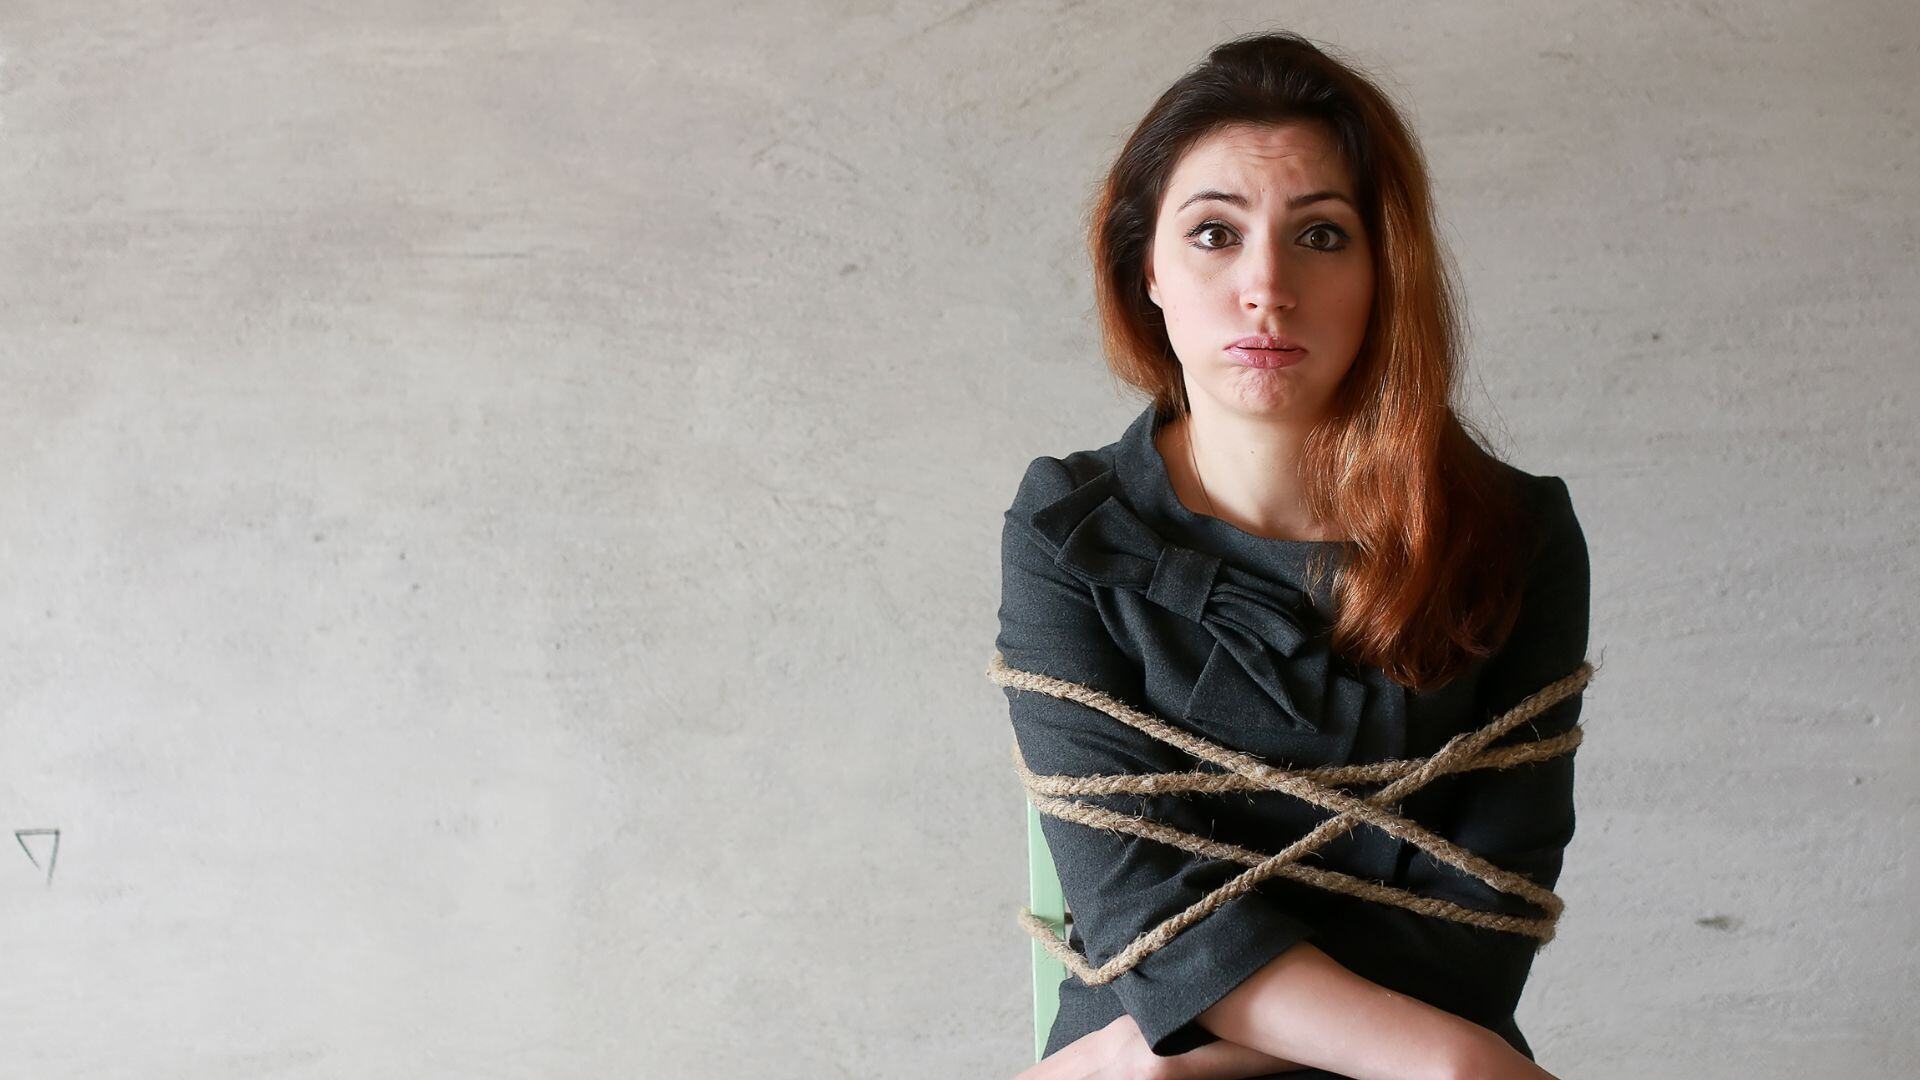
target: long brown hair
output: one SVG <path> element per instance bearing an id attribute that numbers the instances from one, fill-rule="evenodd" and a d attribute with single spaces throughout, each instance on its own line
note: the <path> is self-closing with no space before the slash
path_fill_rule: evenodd
<path id="1" fill-rule="evenodd" d="M 1526 549 L 1518 471 L 1495 459 L 1481 433 L 1454 411 L 1462 347 L 1454 271 L 1435 233 L 1427 168 L 1416 138 L 1388 96 L 1356 67 L 1292 32 L 1266 32 L 1224 42 L 1162 94 L 1127 139 L 1097 193 L 1087 227 L 1104 348 L 1114 375 L 1150 395 L 1167 413 L 1187 414 L 1186 388 L 1160 312 L 1146 293 L 1145 267 L 1166 182 L 1186 149 L 1225 124 L 1315 122 L 1330 134 L 1355 185 L 1376 271 L 1373 310 L 1362 345 L 1325 418 L 1306 440 L 1301 465 L 1307 510 L 1318 520 L 1339 523 L 1349 541 L 1335 584 L 1338 610 L 1331 641 L 1339 654 L 1380 667 L 1399 684 L 1419 689 L 1441 685 L 1503 644 L 1517 616 Z"/>

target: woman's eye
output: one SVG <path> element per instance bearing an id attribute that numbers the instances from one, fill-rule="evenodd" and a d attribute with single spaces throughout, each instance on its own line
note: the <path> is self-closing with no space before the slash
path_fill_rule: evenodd
<path id="1" fill-rule="evenodd" d="M 1187 233 L 1187 238 L 1192 239 L 1210 232 L 1221 232 L 1231 235 L 1227 227 L 1220 223 L 1211 221 L 1200 224 Z M 1226 241 L 1218 245 L 1203 243 L 1199 245 L 1203 250 L 1215 250 L 1226 245 Z"/>
<path id="2" fill-rule="evenodd" d="M 1302 237 L 1305 238 L 1324 233 L 1335 239 L 1326 246 L 1319 245 L 1309 241 L 1306 246 L 1314 250 L 1323 251 L 1334 251 L 1341 250 L 1347 237 L 1345 231 L 1330 223 L 1320 223 L 1309 229 Z"/>

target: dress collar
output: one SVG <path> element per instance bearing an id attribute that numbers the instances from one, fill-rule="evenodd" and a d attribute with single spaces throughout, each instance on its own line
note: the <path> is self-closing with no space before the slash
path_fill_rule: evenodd
<path id="1" fill-rule="evenodd" d="M 1305 589 L 1308 563 L 1322 553 L 1337 565 L 1349 546 L 1347 542 L 1278 539 L 1256 536 L 1216 517 L 1191 511 L 1179 500 L 1153 435 L 1174 416 L 1150 402 L 1115 443 L 1114 468 L 1127 499 L 1139 514 L 1167 533 L 1170 539 L 1212 553 L 1252 571 Z M 1332 612 L 1331 579 L 1310 590 L 1315 607 L 1325 614 Z"/>

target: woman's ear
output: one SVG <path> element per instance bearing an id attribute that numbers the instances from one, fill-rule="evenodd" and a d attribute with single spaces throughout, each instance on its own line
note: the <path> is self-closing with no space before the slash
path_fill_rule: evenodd
<path id="1" fill-rule="evenodd" d="M 1144 255 L 1144 276 L 1147 294 L 1152 303 L 1157 307 L 1164 309 L 1158 291 L 1154 273 L 1154 251 L 1155 245 L 1152 238 L 1149 238 Z"/>

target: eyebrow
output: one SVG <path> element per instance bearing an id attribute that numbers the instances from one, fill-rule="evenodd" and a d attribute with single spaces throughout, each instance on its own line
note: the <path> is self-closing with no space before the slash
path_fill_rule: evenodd
<path id="1" fill-rule="evenodd" d="M 1249 200 L 1243 195 L 1206 188 L 1190 196 L 1177 208 L 1176 213 L 1198 202 L 1207 201 L 1225 202 L 1244 209 L 1248 208 Z M 1288 200 L 1287 209 L 1292 210 L 1321 201 L 1336 200 L 1346 203 L 1350 208 L 1355 204 L 1343 194 L 1332 190 L 1323 190 L 1297 196 Z"/>

